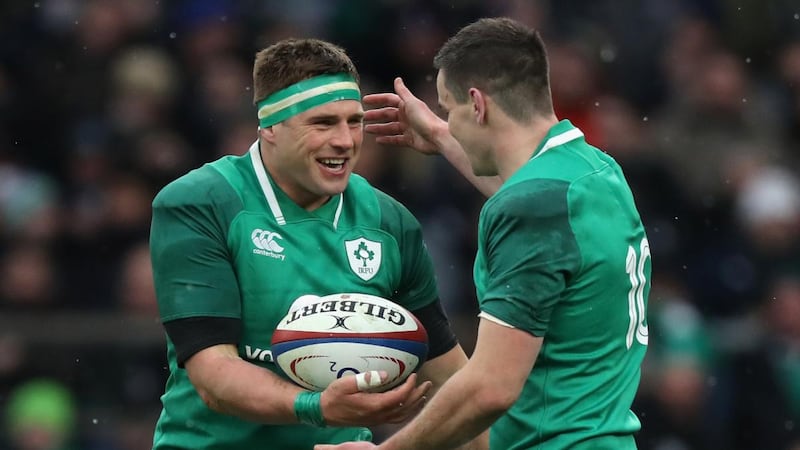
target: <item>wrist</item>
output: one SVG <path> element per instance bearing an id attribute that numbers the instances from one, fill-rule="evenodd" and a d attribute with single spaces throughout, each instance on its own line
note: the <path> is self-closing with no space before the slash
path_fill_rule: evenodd
<path id="1" fill-rule="evenodd" d="M 321 392 L 300 391 L 295 398 L 294 405 L 294 409 L 295 415 L 299 422 L 305 424 L 320 427 L 325 427 L 326 425 L 322 412 L 321 403 Z"/>
<path id="2" fill-rule="evenodd" d="M 450 133 L 448 123 L 442 119 L 438 119 L 437 123 L 430 129 L 430 134 L 429 139 L 434 145 L 437 153 L 444 154 L 447 148 L 451 146 L 450 142 L 455 140 L 453 136 Z"/>

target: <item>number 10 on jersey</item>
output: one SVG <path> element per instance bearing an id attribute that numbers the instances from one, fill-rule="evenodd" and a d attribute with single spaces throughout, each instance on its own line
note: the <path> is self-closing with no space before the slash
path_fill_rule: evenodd
<path id="1" fill-rule="evenodd" d="M 626 345 L 629 350 L 633 343 L 634 337 L 641 345 L 647 345 L 649 332 L 646 322 L 646 310 L 644 298 L 644 294 L 647 281 L 645 271 L 645 265 L 646 261 L 650 256 L 650 249 L 648 241 L 645 237 L 641 242 L 638 254 L 636 250 L 633 246 L 629 246 L 626 261 L 626 271 L 630 279 L 631 287 L 628 293 L 628 309 L 630 321 L 626 337 Z"/>

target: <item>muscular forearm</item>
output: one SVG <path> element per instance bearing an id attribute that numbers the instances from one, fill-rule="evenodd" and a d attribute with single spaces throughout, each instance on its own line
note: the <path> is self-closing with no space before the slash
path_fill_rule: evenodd
<path id="1" fill-rule="evenodd" d="M 467 356 L 459 344 L 448 352 L 436 358 L 426 362 L 420 371 L 421 378 L 429 380 L 433 382 L 433 387 L 429 393 L 430 397 L 435 397 L 436 392 L 444 385 L 446 381 L 466 365 L 468 361 Z M 488 430 L 477 438 L 458 448 L 461 450 L 483 450 L 488 449 Z"/>
<path id="2" fill-rule="evenodd" d="M 191 380 L 206 404 L 215 411 L 263 423 L 295 423 L 294 400 L 300 388 L 289 383 L 264 368 L 251 364 L 239 358 L 234 347 L 201 352 L 189 359 L 186 365 Z"/>
<path id="3" fill-rule="evenodd" d="M 466 368 L 453 375 L 452 379 L 433 398 L 430 403 L 414 420 L 378 448 L 388 450 L 431 450 L 453 448 L 467 444 L 464 448 L 479 448 L 486 443 L 487 434 L 480 435 L 507 409 L 508 403 L 491 391 L 480 379 L 479 374 Z M 464 400 L 465 396 L 470 397 L 469 401 Z"/>
<path id="4" fill-rule="evenodd" d="M 486 435 L 476 438 L 481 433 L 512 406 L 521 393 L 525 382 L 533 367 L 543 340 L 526 332 L 481 319 L 475 349 L 466 365 L 451 377 L 433 398 L 430 403 L 414 420 L 378 448 L 389 450 L 417 450 L 453 448 L 473 440 L 471 444 L 485 443 Z"/>

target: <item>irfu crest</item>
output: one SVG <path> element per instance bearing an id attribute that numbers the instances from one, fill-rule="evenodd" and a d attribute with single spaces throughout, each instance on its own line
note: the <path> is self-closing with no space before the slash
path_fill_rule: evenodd
<path id="1" fill-rule="evenodd" d="M 377 273 L 380 268 L 382 256 L 382 246 L 381 242 L 370 241 L 362 237 L 345 242 L 346 251 L 351 270 L 360 278 L 367 281 L 373 278 Z"/>

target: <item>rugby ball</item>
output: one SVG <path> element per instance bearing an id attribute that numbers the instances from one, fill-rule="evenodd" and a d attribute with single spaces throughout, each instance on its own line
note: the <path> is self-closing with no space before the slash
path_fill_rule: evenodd
<path id="1" fill-rule="evenodd" d="M 389 389 L 401 383 L 424 362 L 428 351 L 428 339 L 426 330 L 413 314 L 401 306 L 387 299 L 371 295 L 356 293 L 341 293 L 321 297 L 313 296 L 303 296 L 295 301 L 286 315 L 279 323 L 272 336 L 271 347 L 273 359 L 288 377 L 301 386 L 311 390 L 322 391 L 333 381 L 344 376 L 375 370 L 382 370 L 388 373 L 389 379 L 386 383 L 370 390 L 381 391 Z"/>

